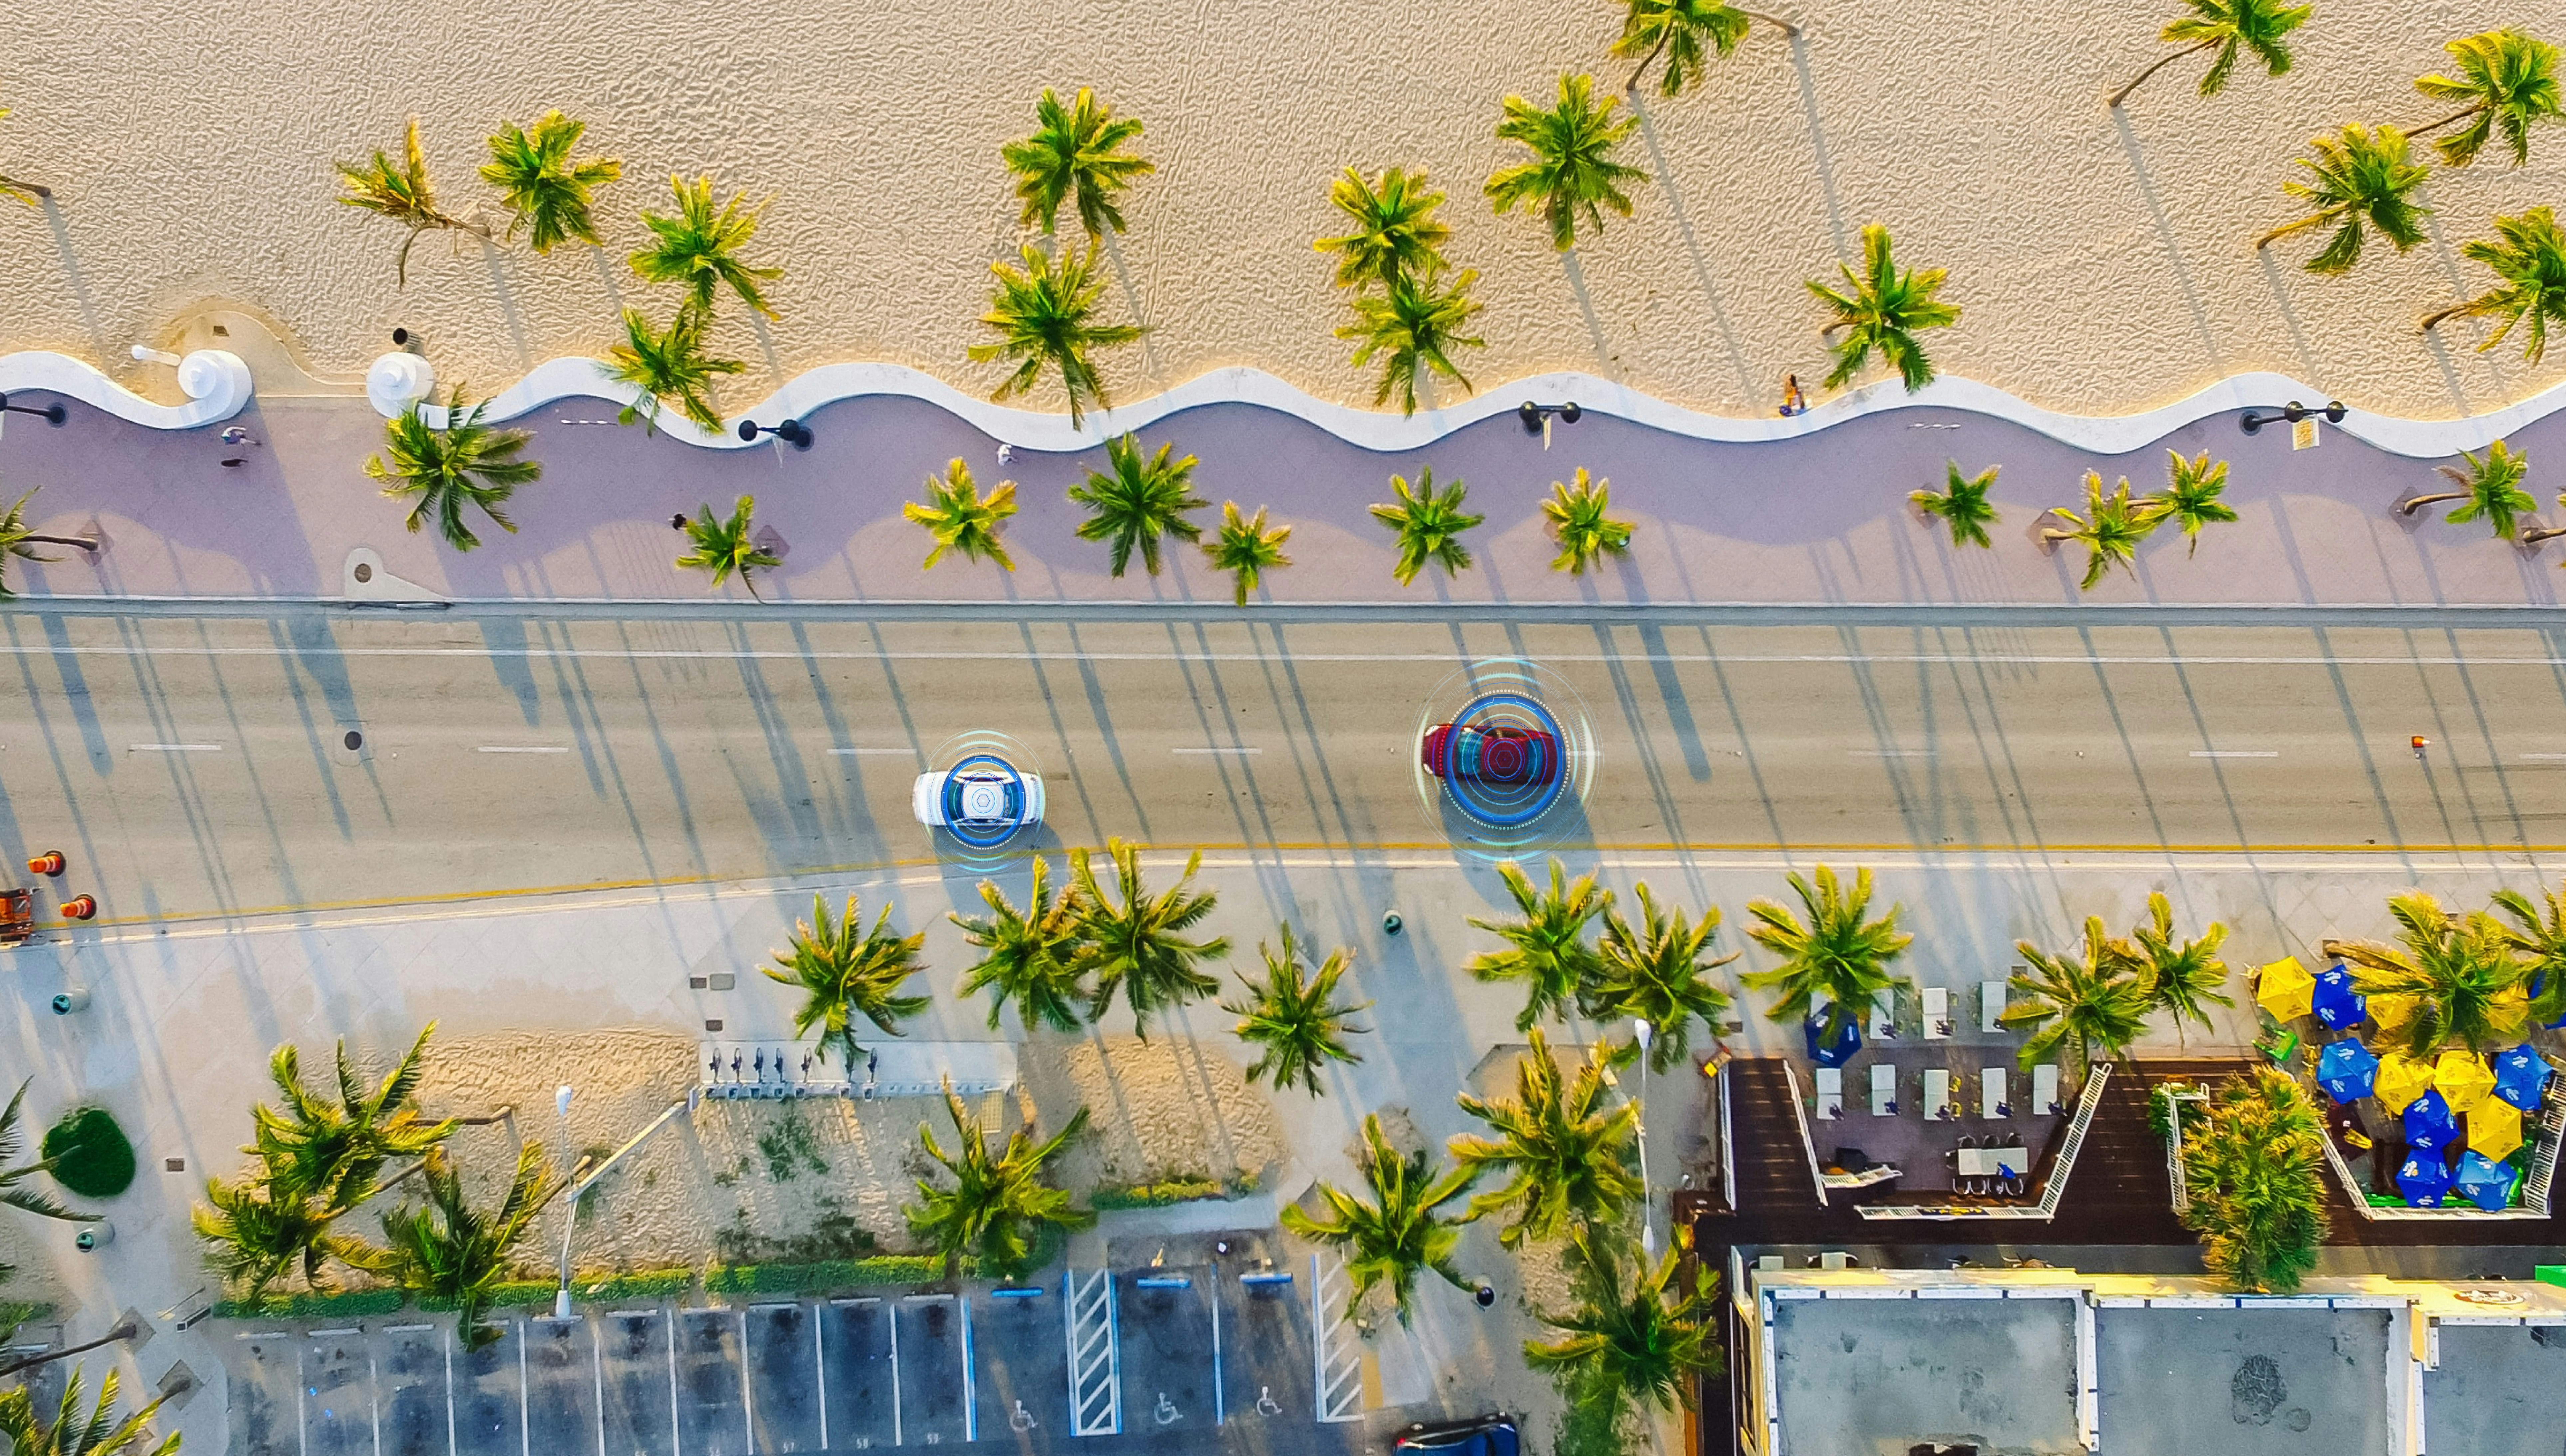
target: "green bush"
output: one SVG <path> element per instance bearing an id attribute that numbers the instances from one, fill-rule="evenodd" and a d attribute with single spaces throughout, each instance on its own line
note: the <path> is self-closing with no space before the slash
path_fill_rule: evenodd
<path id="1" fill-rule="evenodd" d="M 135 1175 L 135 1156 L 130 1142 L 108 1110 L 93 1105 L 73 1108 L 44 1133 L 40 1156 L 53 1161 L 52 1176 L 68 1190 L 86 1199 L 101 1200 L 118 1196 L 129 1187 Z"/>
<path id="2" fill-rule="evenodd" d="M 228 1319 L 289 1319 L 302 1320 L 388 1315 L 403 1308 L 404 1296 L 397 1288 L 335 1292 L 311 1292 L 287 1295 L 269 1294 L 256 1301 L 225 1300 L 212 1306 L 213 1317 Z"/>
<path id="3" fill-rule="evenodd" d="M 1234 1200 L 1256 1192 L 1260 1184 L 1254 1173 L 1240 1172 L 1221 1182 L 1205 1177 L 1175 1177 L 1153 1183 L 1097 1188 L 1090 1201 L 1099 1210 L 1129 1210 L 1170 1206 L 1193 1201 Z"/>

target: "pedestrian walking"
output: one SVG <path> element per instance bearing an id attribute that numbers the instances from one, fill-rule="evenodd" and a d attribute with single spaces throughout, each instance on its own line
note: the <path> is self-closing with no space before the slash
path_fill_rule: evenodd
<path id="1" fill-rule="evenodd" d="M 2411 739 L 2411 747 L 2419 763 L 2426 762 L 2426 752 L 2429 740 L 2421 735 L 2414 735 Z"/>
<path id="2" fill-rule="evenodd" d="M 252 446 L 260 443 L 250 436 L 244 427 L 237 425 L 231 425 L 222 430 L 219 437 L 223 444 L 234 447 Z"/>

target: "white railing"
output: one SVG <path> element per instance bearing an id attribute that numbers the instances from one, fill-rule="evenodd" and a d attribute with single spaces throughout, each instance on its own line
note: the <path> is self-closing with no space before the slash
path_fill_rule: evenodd
<path id="1" fill-rule="evenodd" d="M 2539 1120 L 2531 1165 L 2525 1176 L 2520 1205 L 2497 1210 L 2481 1210 L 2461 1199 L 2438 1208 L 2370 1204 L 2367 1190 L 2329 1136 L 2323 1139 L 2326 1158 L 2357 1215 L 2367 1221 L 2424 1222 L 2438 1220 L 2544 1220 L 2550 1217 L 2551 1189 L 2562 1138 L 2566 1138 L 2566 1096 L 2549 1095 Z"/>
<path id="2" fill-rule="evenodd" d="M 2054 1216 L 2067 1185 L 2069 1176 L 2091 1124 L 2098 1112 L 2103 1092 L 2112 1071 L 2110 1064 L 2089 1064 L 2079 1101 L 2040 1199 L 2040 1214 L 2044 1219 Z"/>
<path id="3" fill-rule="evenodd" d="M 1715 1079 L 1722 1192 L 1727 1210 L 1733 1214 L 1738 1211 L 1735 1172 L 1733 1121 L 1731 1090 L 1733 1062 L 1719 1067 L 1719 1076 Z"/>
<path id="4" fill-rule="evenodd" d="M 2168 1100 L 2168 1166 L 2173 1210 L 2179 1217 L 2187 1211 L 2188 1202 L 2187 1187 L 2182 1167 L 2181 1109 L 2178 1102 L 2206 1102 L 2206 1095 L 2197 1092 L 2176 1092 L 2168 1086 L 2165 1090 Z"/>
<path id="5" fill-rule="evenodd" d="M 1783 1069 L 1790 1094 L 1789 1099 L 1818 1202 L 1822 1208 L 1829 1205 L 1825 1178 L 1816 1155 L 1808 1117 L 1808 1108 L 1803 1104 L 1795 1072 L 1788 1061 L 1783 1061 Z"/>

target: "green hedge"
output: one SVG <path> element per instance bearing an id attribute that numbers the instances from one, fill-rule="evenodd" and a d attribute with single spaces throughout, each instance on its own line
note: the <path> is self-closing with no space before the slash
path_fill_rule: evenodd
<path id="1" fill-rule="evenodd" d="M 707 1294 L 748 1294 L 819 1293 L 841 1288 L 929 1283 L 942 1278 L 942 1260 L 936 1256 L 883 1255 L 857 1260 L 841 1260 L 799 1264 L 783 1263 L 748 1264 L 716 1267 L 706 1272 L 703 1283 Z"/>
<path id="2" fill-rule="evenodd" d="M 236 1319 L 312 1319 L 375 1316 L 392 1313 L 404 1307 L 404 1294 L 396 1288 L 324 1293 L 268 1294 L 255 1301 L 224 1300 L 211 1307 L 215 1318 Z"/>
<path id="3" fill-rule="evenodd" d="M 1182 1177 L 1123 1187 L 1099 1187 L 1092 1196 L 1092 1205 L 1099 1210 L 1131 1210 L 1170 1206 L 1195 1201 L 1234 1200 L 1258 1191 L 1259 1181 L 1253 1173 L 1238 1173 L 1225 1181 Z"/>
<path id="4" fill-rule="evenodd" d="M 72 1108 L 43 1134 L 40 1155 L 52 1163 L 51 1176 L 68 1190 L 86 1199 L 103 1200 L 125 1193 L 135 1177 L 135 1154 L 129 1140 L 106 1108 L 91 1105 Z"/>

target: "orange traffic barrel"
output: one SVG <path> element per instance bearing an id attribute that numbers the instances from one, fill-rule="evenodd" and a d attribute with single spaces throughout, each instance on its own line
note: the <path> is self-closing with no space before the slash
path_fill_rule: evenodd
<path id="1" fill-rule="evenodd" d="M 97 912 L 97 902 L 92 895 L 85 893 L 63 902 L 62 911 L 66 918 L 85 921 L 94 917 Z"/>
<path id="2" fill-rule="evenodd" d="M 46 850 L 27 860 L 27 866 L 30 873 L 51 876 L 61 875 L 66 869 L 66 858 L 60 850 Z"/>

